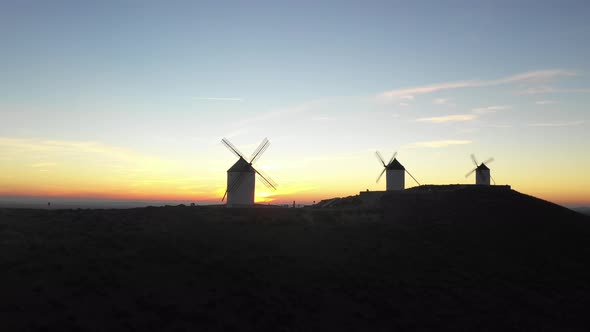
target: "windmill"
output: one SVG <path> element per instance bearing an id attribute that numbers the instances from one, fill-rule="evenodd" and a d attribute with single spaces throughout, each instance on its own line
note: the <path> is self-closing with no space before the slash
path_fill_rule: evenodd
<path id="1" fill-rule="evenodd" d="M 479 165 L 477 161 L 474 154 L 471 154 L 471 158 L 475 166 L 476 167 L 465 175 L 466 178 L 470 176 L 474 171 L 476 174 L 476 185 L 490 185 L 490 179 L 493 181 L 494 185 L 496 184 L 494 179 L 490 176 L 490 169 L 486 166 L 494 160 L 493 156 Z"/>
<path id="2" fill-rule="evenodd" d="M 253 163 L 257 161 L 270 144 L 266 137 L 252 155 L 248 162 L 242 153 L 227 139 L 223 137 L 222 143 L 240 159 L 227 171 L 227 188 L 223 196 L 222 203 L 227 195 L 227 207 L 246 206 L 250 206 L 254 205 L 255 182 L 255 174 L 258 174 L 259 178 L 263 184 L 272 190 L 276 190 L 278 185 L 267 175 L 260 172 L 253 167 Z"/>
<path id="3" fill-rule="evenodd" d="M 396 158 L 398 152 L 395 152 L 387 164 L 385 163 L 383 158 L 381 154 L 376 150 L 375 154 L 377 158 L 384 168 L 379 175 L 376 181 L 378 183 L 385 172 L 386 174 L 386 191 L 397 190 L 401 190 L 405 189 L 405 173 L 409 173 L 408 174 L 419 186 L 420 184 L 405 168 Z"/>

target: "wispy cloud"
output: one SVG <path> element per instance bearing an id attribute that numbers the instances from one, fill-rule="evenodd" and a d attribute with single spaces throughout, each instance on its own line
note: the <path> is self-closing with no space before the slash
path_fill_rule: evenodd
<path id="1" fill-rule="evenodd" d="M 334 120 L 334 118 L 329 116 L 323 115 L 312 116 L 311 119 L 313 121 L 329 121 Z"/>
<path id="2" fill-rule="evenodd" d="M 460 122 L 471 121 L 476 119 L 485 114 L 493 113 L 499 110 L 505 110 L 513 108 L 507 105 L 501 105 L 499 106 L 492 106 L 476 108 L 472 109 L 471 113 L 463 114 L 455 114 L 440 116 L 419 118 L 414 121 L 421 122 L 437 123 Z"/>
<path id="3" fill-rule="evenodd" d="M 328 104 L 331 100 L 327 98 L 325 99 L 320 99 L 307 102 L 303 103 L 293 106 L 275 109 L 262 113 L 252 116 L 245 117 L 241 120 L 236 121 L 234 127 L 238 130 L 244 130 L 249 125 L 253 123 L 259 123 L 264 121 L 268 121 L 272 119 L 282 118 L 288 116 L 292 116 L 296 114 L 301 114 L 313 110 L 322 109 L 323 104 Z"/>
<path id="4" fill-rule="evenodd" d="M 383 92 L 381 95 L 382 97 L 395 98 L 400 98 L 407 95 L 417 95 L 430 93 L 438 91 L 451 89 L 462 88 L 473 86 L 477 86 L 477 81 L 465 81 L 461 82 L 451 82 L 443 83 L 421 86 L 406 88 L 392 90 Z"/>
<path id="5" fill-rule="evenodd" d="M 408 147 L 411 148 L 439 148 L 446 147 L 454 145 L 463 145 L 470 144 L 473 142 L 469 140 L 434 140 L 432 141 L 416 142 L 409 145 Z"/>
<path id="6" fill-rule="evenodd" d="M 230 139 L 238 136 L 245 133 L 248 130 L 244 129 L 240 129 L 236 130 L 229 132 L 224 135 L 225 138 Z M 216 141 L 216 143 L 219 143 L 219 141 Z"/>
<path id="7" fill-rule="evenodd" d="M 552 87 L 546 86 L 542 86 L 540 87 L 531 87 L 515 92 L 515 94 L 520 95 L 536 95 L 540 94 L 561 93 L 590 93 L 590 88 L 584 88 L 564 89 L 560 89 Z"/>
<path id="8" fill-rule="evenodd" d="M 586 122 L 580 120 L 580 121 L 560 122 L 561 121 L 556 122 L 536 123 L 528 124 L 528 126 L 535 127 L 560 127 L 575 126 L 584 124 Z"/>
<path id="9" fill-rule="evenodd" d="M 476 118 L 476 114 L 454 114 L 450 115 L 435 117 L 419 118 L 415 120 L 418 122 L 423 122 L 440 123 L 453 122 L 470 121 Z"/>
<path id="10" fill-rule="evenodd" d="M 324 156 L 307 157 L 302 159 L 307 162 L 328 161 L 340 161 L 351 160 L 357 157 L 357 155 L 352 153 L 339 153 L 341 154 L 323 155 Z"/>
<path id="11" fill-rule="evenodd" d="M 547 105 L 552 104 L 556 104 L 559 102 L 552 100 L 539 100 L 541 101 L 536 101 L 535 104 L 540 105 Z"/>
<path id="12" fill-rule="evenodd" d="M 512 108 L 512 106 L 504 105 L 501 105 L 497 106 L 492 106 L 477 108 L 472 109 L 472 111 L 473 113 L 481 115 L 482 114 L 494 113 L 499 110 L 507 110 Z"/>
<path id="13" fill-rule="evenodd" d="M 390 90 L 381 93 L 380 96 L 382 97 L 398 99 L 404 96 L 412 95 L 413 96 L 447 90 L 465 88 L 471 88 L 493 86 L 506 84 L 527 82 L 530 83 L 540 83 L 545 82 L 558 77 L 577 75 L 573 71 L 557 69 L 551 70 L 544 70 L 521 73 L 493 80 L 472 80 L 452 82 L 446 82 L 435 84 Z"/>
<path id="14" fill-rule="evenodd" d="M 193 97 L 194 100 L 198 100 L 215 101 L 226 101 L 243 102 L 244 100 L 243 98 L 233 97 Z"/>
<path id="15" fill-rule="evenodd" d="M 556 89 L 551 87 L 543 86 L 541 87 L 530 87 L 516 92 L 517 95 L 532 95 L 543 94 L 552 93 L 556 91 Z"/>
<path id="16" fill-rule="evenodd" d="M 568 76 L 575 76 L 576 72 L 568 70 L 556 69 L 549 70 L 544 70 L 527 72 L 510 76 L 497 80 L 493 81 L 489 81 L 490 85 L 509 83 L 518 82 L 532 82 L 536 83 L 545 82 L 553 79 L 557 77 Z"/>
<path id="17" fill-rule="evenodd" d="M 434 100 L 433 99 L 433 104 L 437 105 L 454 106 L 455 106 L 455 103 L 453 103 L 451 98 L 438 98 Z"/>
<path id="18" fill-rule="evenodd" d="M 44 162 L 40 163 L 36 163 L 31 165 L 32 168 L 38 168 L 47 167 L 56 166 L 57 164 L 58 163 L 50 162 Z"/>
<path id="19" fill-rule="evenodd" d="M 0 137 L 0 146 L 15 153 L 47 153 L 57 156 L 63 156 L 64 154 L 77 156 L 82 155 L 101 155 L 128 161 L 137 161 L 154 163 L 159 162 L 159 159 L 143 155 L 131 150 L 115 146 L 107 145 L 100 142 L 88 141 L 74 141 L 35 139 Z M 38 163 L 39 167 L 48 166 L 53 162 Z"/>
<path id="20" fill-rule="evenodd" d="M 511 128 L 514 126 L 510 124 L 491 124 L 489 125 L 485 125 L 482 127 L 497 128 Z"/>

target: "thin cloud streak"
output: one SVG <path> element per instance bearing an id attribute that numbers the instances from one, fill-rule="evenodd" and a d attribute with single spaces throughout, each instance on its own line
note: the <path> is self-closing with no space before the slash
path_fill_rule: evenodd
<path id="1" fill-rule="evenodd" d="M 498 106 L 491 106 L 472 109 L 471 114 L 454 114 L 442 116 L 434 117 L 419 118 L 414 121 L 421 122 L 437 123 L 458 122 L 471 121 L 476 119 L 485 114 L 494 113 L 499 110 L 504 110 L 511 109 L 513 106 L 503 105 Z"/>
<path id="2" fill-rule="evenodd" d="M 408 146 L 410 148 L 439 148 L 448 147 L 454 145 L 463 145 L 470 144 L 473 142 L 469 140 L 433 140 L 435 141 L 431 141 L 417 142 L 413 143 Z"/>
<path id="3" fill-rule="evenodd" d="M 469 88 L 493 86 L 521 82 L 534 82 L 536 83 L 548 81 L 557 77 L 568 76 L 573 76 L 577 74 L 572 71 L 557 69 L 553 70 L 547 70 L 535 71 L 517 74 L 494 80 L 472 80 L 453 82 L 447 82 L 422 86 L 398 89 L 387 91 L 380 94 L 381 97 L 392 98 L 400 98 L 403 96 L 412 95 L 412 96 L 446 90 L 464 88 Z"/>
<path id="4" fill-rule="evenodd" d="M 244 100 L 243 98 L 231 97 L 193 97 L 193 99 L 198 100 L 217 101 L 228 101 L 243 102 Z"/>
<path id="5" fill-rule="evenodd" d="M 559 89 L 551 87 L 544 86 L 542 87 L 533 87 L 518 91 L 514 94 L 519 95 L 537 95 L 541 94 L 560 93 L 590 93 L 590 88 L 586 88 L 564 89 Z"/>
<path id="6" fill-rule="evenodd" d="M 540 105 L 544 105 L 555 104 L 559 103 L 557 101 L 549 100 L 539 100 L 541 101 L 536 101 L 535 104 Z"/>
<path id="7" fill-rule="evenodd" d="M 415 120 L 418 122 L 442 123 L 451 122 L 470 121 L 476 118 L 476 115 L 472 114 L 452 114 L 454 115 L 449 115 L 437 117 L 419 118 Z"/>
<path id="8" fill-rule="evenodd" d="M 294 116 L 295 114 L 299 114 L 315 110 L 319 110 L 325 108 L 325 105 L 329 105 L 329 103 L 339 99 L 338 97 L 326 98 L 314 100 L 298 104 L 294 106 L 273 109 L 264 113 L 252 116 L 245 117 L 233 124 L 234 131 L 238 131 L 242 130 L 247 131 L 247 127 L 251 124 L 289 116 Z"/>
<path id="9" fill-rule="evenodd" d="M 0 146 L 14 151 L 17 153 L 40 153 L 45 152 L 62 154 L 66 153 L 78 155 L 84 154 L 93 155 L 103 155 L 121 159 L 121 160 L 134 161 L 141 160 L 139 161 L 155 163 L 161 161 L 156 158 L 139 154 L 131 150 L 119 147 L 107 145 L 99 142 L 89 141 L 70 141 L 20 138 L 0 137 Z"/>
<path id="10" fill-rule="evenodd" d="M 50 162 L 41 162 L 43 163 L 38 163 L 30 165 L 33 168 L 38 168 L 47 167 L 56 166 L 57 164 L 58 163 Z"/>
<path id="11" fill-rule="evenodd" d="M 504 105 L 501 105 L 497 106 L 491 106 L 479 108 L 472 109 L 472 111 L 473 113 L 481 115 L 482 114 L 494 113 L 499 110 L 507 110 L 512 108 L 512 106 Z"/>
<path id="12" fill-rule="evenodd" d="M 511 128 L 514 126 L 510 124 L 492 124 L 490 125 L 485 125 L 482 127 L 495 128 Z"/>
<path id="13" fill-rule="evenodd" d="M 452 103 L 452 99 L 448 98 L 438 98 L 433 101 L 433 104 L 438 105 L 451 106 L 455 106 L 455 103 Z"/>
<path id="14" fill-rule="evenodd" d="M 334 120 L 334 118 L 329 116 L 321 115 L 317 115 L 319 116 L 314 116 L 310 119 L 313 121 L 330 121 Z"/>
<path id="15" fill-rule="evenodd" d="M 585 121 L 572 121 L 568 122 L 556 122 L 540 123 L 536 123 L 528 124 L 528 126 L 533 127 L 561 127 L 574 126 L 581 125 L 585 123 Z"/>

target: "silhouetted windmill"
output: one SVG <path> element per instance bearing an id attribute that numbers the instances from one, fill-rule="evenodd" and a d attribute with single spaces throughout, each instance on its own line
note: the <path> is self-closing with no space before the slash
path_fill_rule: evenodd
<path id="1" fill-rule="evenodd" d="M 386 173 L 386 191 L 397 190 L 401 190 L 405 189 L 405 173 L 409 173 L 408 174 L 419 186 L 420 184 L 405 168 L 396 158 L 397 152 L 394 153 L 389 162 L 385 164 L 384 160 L 380 153 L 376 150 L 375 154 L 379 161 L 383 166 L 384 168 L 379 175 L 376 181 L 378 183 L 383 174 Z"/>
<path id="2" fill-rule="evenodd" d="M 246 206 L 250 206 L 254 204 L 255 186 L 255 173 L 258 174 L 259 178 L 269 189 L 276 190 L 278 185 L 267 175 L 264 175 L 253 167 L 252 164 L 259 159 L 263 152 L 267 149 L 270 143 L 266 137 L 252 155 L 249 162 L 246 159 L 242 153 L 231 143 L 226 138 L 222 138 L 222 143 L 240 159 L 227 171 L 227 189 L 222 199 L 222 203 L 227 195 L 227 207 Z"/>
<path id="3" fill-rule="evenodd" d="M 475 154 L 471 154 L 471 158 L 473 162 L 476 167 L 474 169 L 467 173 L 465 177 L 467 177 L 474 172 L 476 173 L 476 185 L 490 185 L 490 179 L 493 181 L 494 185 L 496 184 L 494 180 L 491 176 L 490 171 L 486 164 L 490 164 L 495 159 L 492 157 L 482 163 L 478 165 L 478 163 L 474 155 Z"/>

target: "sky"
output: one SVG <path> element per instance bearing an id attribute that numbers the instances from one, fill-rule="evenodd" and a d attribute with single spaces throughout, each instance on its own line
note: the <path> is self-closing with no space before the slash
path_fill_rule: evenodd
<path id="1" fill-rule="evenodd" d="M 489 167 L 496 184 L 507 184 L 520 192 L 565 205 L 590 205 L 590 42 L 590 1 L 143 1 L 2 1 L 0 8 L 0 200 L 17 197 L 56 197 L 137 200 L 182 200 L 218 204 L 226 188 L 226 172 L 237 158 L 220 143 L 224 136 L 248 157 L 266 136 L 271 144 L 254 166 L 269 175 L 280 186 L 270 192 L 260 181 L 256 185 L 257 202 L 310 202 L 352 195 L 365 190 L 385 190 L 385 180 L 375 183 L 382 167 L 374 155 L 377 149 L 388 159 L 393 153 L 421 184 L 473 183 L 471 153 L 480 161 L 493 157 Z M 417 185 L 407 175 L 406 188 Z"/>

